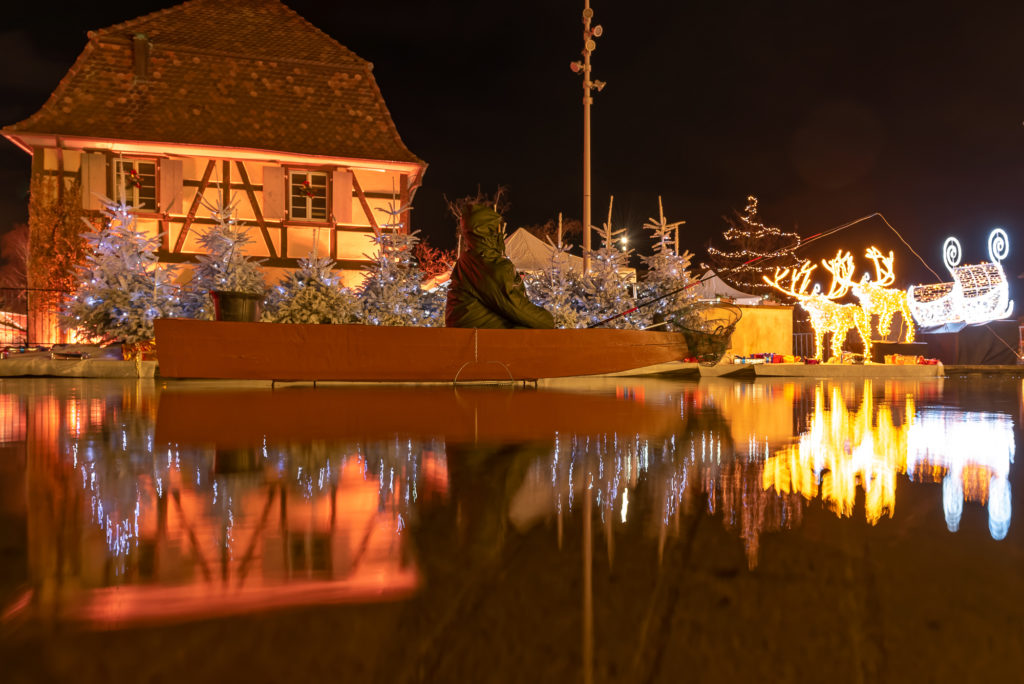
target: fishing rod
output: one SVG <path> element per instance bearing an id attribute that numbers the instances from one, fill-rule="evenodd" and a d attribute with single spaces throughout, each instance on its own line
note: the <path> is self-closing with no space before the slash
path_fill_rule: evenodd
<path id="1" fill-rule="evenodd" d="M 613 315 L 602 320 L 588 325 L 587 329 L 598 327 L 617 319 L 628 315 L 644 307 L 685 291 L 702 283 L 716 275 L 712 270 L 705 276 L 686 285 L 666 293 L 639 303 L 627 310 Z M 815 241 L 829 236 L 864 221 L 878 216 L 889 226 L 888 222 L 880 212 L 875 212 L 833 228 L 814 234 L 803 240 L 798 241 L 795 245 L 790 248 L 794 252 Z M 761 255 L 736 266 L 717 272 L 719 276 L 736 272 L 763 259 L 770 258 L 770 255 Z"/>

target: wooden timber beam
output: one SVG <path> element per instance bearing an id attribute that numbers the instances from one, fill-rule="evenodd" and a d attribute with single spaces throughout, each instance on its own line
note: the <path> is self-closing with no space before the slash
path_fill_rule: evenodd
<path id="1" fill-rule="evenodd" d="M 222 193 L 222 202 L 224 207 L 228 207 L 231 203 L 230 176 L 231 165 L 229 160 L 223 160 L 222 167 L 222 179 L 221 183 Z"/>
<path id="2" fill-rule="evenodd" d="M 411 216 L 410 197 L 409 178 L 407 174 L 401 174 L 399 179 L 400 207 L 404 208 L 401 218 L 402 230 L 407 234 L 411 232 Z"/>
<path id="3" fill-rule="evenodd" d="M 256 219 L 258 225 L 261 231 L 271 257 L 276 257 L 277 253 L 274 246 L 261 210 L 255 195 L 255 190 L 251 183 L 243 162 L 237 160 L 236 164 L 245 190 Z M 288 230 L 282 227 L 282 231 Z"/>
<path id="4" fill-rule="evenodd" d="M 190 227 L 195 218 L 196 213 L 202 201 L 203 195 L 209 183 L 215 164 L 215 160 L 210 160 L 207 165 L 192 203 L 187 214 L 181 230 L 175 243 L 174 252 L 179 253 L 183 247 Z"/>
<path id="5" fill-rule="evenodd" d="M 375 234 L 379 236 L 381 234 L 381 230 L 376 220 L 368 203 L 366 196 L 359 183 L 354 172 L 351 172 L 353 186 L 364 212 L 367 217 L 372 228 Z"/>
<path id="6" fill-rule="evenodd" d="M 183 264 L 198 263 L 199 254 L 157 251 L 159 263 Z M 278 257 L 259 258 L 260 265 L 264 267 L 276 267 L 293 269 L 298 267 L 298 259 L 293 257 Z M 347 270 L 362 270 L 371 263 L 366 260 L 346 259 L 335 260 L 336 268 Z"/>

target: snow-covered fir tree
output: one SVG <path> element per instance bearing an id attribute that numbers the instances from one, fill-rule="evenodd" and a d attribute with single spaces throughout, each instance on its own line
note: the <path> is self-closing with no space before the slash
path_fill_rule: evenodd
<path id="1" fill-rule="evenodd" d="M 796 233 L 782 231 L 778 228 L 764 223 L 759 214 L 757 197 L 749 196 L 743 213 L 735 212 L 735 218 L 725 218 L 730 227 L 722 234 L 729 246 L 726 250 L 708 246 L 709 266 L 726 282 L 740 291 L 752 294 L 768 294 L 772 289 L 761 277 L 773 275 L 776 268 L 782 268 L 799 266 L 801 261 L 794 252 L 800 246 L 800 236 Z"/>
<path id="2" fill-rule="evenodd" d="M 608 219 L 598 231 L 601 247 L 591 252 L 591 262 L 590 271 L 585 280 L 587 299 L 588 323 L 594 323 L 617 313 L 623 312 L 633 307 L 634 301 L 631 284 L 625 274 L 628 272 L 628 260 L 632 250 L 623 248 L 622 238 L 626 232 L 625 228 L 614 228 L 612 222 L 613 197 L 610 197 Z M 636 328 L 638 320 L 642 320 L 643 311 L 637 317 L 623 316 L 607 323 L 605 327 L 622 328 Z"/>
<path id="3" fill-rule="evenodd" d="M 200 255 L 191 280 L 182 291 L 182 304 L 187 317 L 212 320 L 216 314 L 210 292 L 215 290 L 250 294 L 263 297 L 266 287 L 260 266 L 261 260 L 253 259 L 245 254 L 245 247 L 253 241 L 250 235 L 234 218 L 236 203 L 225 204 L 219 199 L 216 205 L 203 202 L 204 207 L 209 210 L 216 223 L 200 235 L 198 240 L 205 253 Z"/>
<path id="4" fill-rule="evenodd" d="M 641 291 L 640 302 L 660 298 L 641 309 L 645 326 L 656 326 L 657 330 L 678 330 L 695 298 L 695 288 L 684 289 L 692 282 L 688 269 L 693 255 L 687 251 L 678 255 L 678 229 L 685 221 L 669 223 L 665 217 L 660 196 L 659 199 L 659 219 L 649 218 L 644 228 L 652 233 L 652 255 L 642 257 L 647 270 L 640 287 Z"/>
<path id="5" fill-rule="evenodd" d="M 308 257 L 298 260 L 298 269 L 286 274 L 278 285 L 270 289 L 265 301 L 262 317 L 264 321 L 280 323 L 311 323 L 315 324 L 330 323 L 339 324 L 356 322 L 360 311 L 359 302 L 354 292 L 342 285 L 340 276 L 334 269 L 335 262 L 327 257 L 318 257 L 312 252 Z"/>
<path id="6" fill-rule="evenodd" d="M 365 269 L 366 277 L 358 291 L 362 312 L 361 317 L 363 322 L 375 325 L 410 326 L 432 326 L 443 325 L 443 315 L 439 319 L 433 310 L 434 306 L 427 307 L 428 302 L 421 287 L 423 277 L 416 264 L 413 254 L 414 247 L 418 242 L 417 231 L 407 232 L 400 218 L 407 206 L 398 207 L 392 202 L 387 209 L 381 209 L 388 217 L 387 222 L 375 231 L 374 241 L 377 247 L 376 253 L 367 256 L 372 261 Z"/>
<path id="7" fill-rule="evenodd" d="M 451 281 L 446 281 L 438 285 L 425 290 L 421 288 L 421 303 L 423 314 L 423 322 L 419 324 L 426 327 L 443 327 L 445 319 L 448 289 Z"/>
<path id="8" fill-rule="evenodd" d="M 587 323 L 587 311 L 584 294 L 584 283 L 581 274 L 571 268 L 569 246 L 561 242 L 560 235 L 556 242 L 549 240 L 552 250 L 550 263 L 543 271 L 525 275 L 524 281 L 530 300 L 549 311 L 553 315 L 555 328 L 581 328 Z"/>
<path id="9" fill-rule="evenodd" d="M 118 340 L 131 344 L 149 341 L 154 338 L 153 321 L 158 317 L 181 317 L 182 310 L 176 285 L 172 282 L 175 271 L 170 267 L 158 264 L 156 252 L 160 244 L 159 236 L 147 236 L 137 229 L 133 208 L 123 201 L 117 203 L 107 198 L 102 198 L 105 226 L 97 230 L 85 220 L 91 231 L 85 235 L 88 246 L 86 262 L 78 271 L 78 287 L 62 309 L 62 325 L 68 329 L 81 329 L 89 337 L 107 340 Z"/>

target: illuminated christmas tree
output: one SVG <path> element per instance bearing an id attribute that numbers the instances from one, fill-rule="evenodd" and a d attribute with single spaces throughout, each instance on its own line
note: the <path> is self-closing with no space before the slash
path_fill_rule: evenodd
<path id="1" fill-rule="evenodd" d="M 633 252 L 624 247 L 622 240 L 626 232 L 625 228 L 614 229 L 612 223 L 613 196 L 609 203 L 608 219 L 598 231 L 601 247 L 591 252 L 591 267 L 585 281 L 585 289 L 587 297 L 588 323 L 593 323 L 604 319 L 611 315 L 625 311 L 633 307 L 635 302 L 631 284 L 627 276 L 629 255 Z M 637 321 L 642 320 L 643 312 L 634 318 L 627 316 L 620 317 L 606 324 L 606 327 L 621 328 L 637 328 Z"/>
<path id="2" fill-rule="evenodd" d="M 421 285 L 423 278 L 412 253 L 418 241 L 417 231 L 407 232 L 399 218 L 409 207 L 396 208 L 393 202 L 388 209 L 382 211 L 388 215 L 388 221 L 375 232 L 374 241 L 378 248 L 375 254 L 367 255 L 371 262 L 365 269 L 367 275 L 358 292 L 362 313 L 363 322 L 375 325 L 434 326 L 442 324 L 443 318 L 436 315 L 434 302 L 425 297 Z"/>
<path id="3" fill-rule="evenodd" d="M 107 219 L 105 227 L 86 235 L 89 251 L 78 275 L 78 288 L 62 309 L 62 325 L 69 329 L 80 329 L 92 338 L 123 341 L 132 345 L 154 339 L 153 320 L 162 317 L 178 317 L 183 314 L 177 290 L 172 280 L 175 273 L 171 267 L 157 264 L 156 252 L 160 244 L 159 236 L 147 236 L 137 229 L 133 208 L 122 201 L 118 203 L 103 197 L 103 213 Z"/>
<path id="4" fill-rule="evenodd" d="M 318 257 L 312 253 L 307 257 L 298 261 L 299 268 L 287 274 L 278 285 L 269 291 L 262 315 L 262 320 L 279 323 L 351 323 L 357 320 L 360 310 L 359 301 L 351 290 L 341 285 L 340 278 L 334 269 L 335 262 L 328 257 Z"/>
<path id="5" fill-rule="evenodd" d="M 695 288 L 684 289 L 692 282 L 688 269 L 693 255 L 688 252 L 678 254 L 678 229 L 685 221 L 668 223 L 664 215 L 661 200 L 659 196 L 659 219 L 650 218 L 644 226 L 652 235 L 652 255 L 641 257 L 648 271 L 640 285 L 640 301 L 658 300 L 640 310 L 645 318 L 643 327 L 656 326 L 658 330 L 678 330 L 682 321 L 691 307 L 696 296 Z"/>
<path id="6" fill-rule="evenodd" d="M 555 328 L 582 328 L 587 322 L 586 306 L 582 276 L 570 268 L 569 246 L 562 243 L 548 242 L 553 248 L 550 263 L 542 272 L 525 275 L 524 282 L 530 300 L 549 311 L 553 315 Z"/>
<path id="7" fill-rule="evenodd" d="M 708 247 L 710 266 L 725 282 L 741 291 L 752 294 L 766 294 L 772 289 L 763 281 L 762 276 L 771 276 L 779 268 L 799 266 L 802 261 L 793 253 L 800 246 L 800 237 L 797 233 L 784 232 L 777 228 L 763 223 L 758 213 L 758 199 L 749 195 L 743 214 L 736 213 L 736 219 L 726 219 L 730 226 L 722 235 L 730 246 L 730 250 L 721 250 L 713 246 Z M 746 263 L 758 259 L 753 263 Z"/>
<path id="8" fill-rule="evenodd" d="M 234 219 L 235 204 L 224 205 L 221 201 L 213 205 L 203 202 L 217 223 L 199 236 L 199 242 L 206 253 L 198 255 L 198 264 L 195 268 L 192 278 L 182 293 L 182 303 L 186 317 L 213 320 L 215 312 L 210 291 L 237 292 L 263 296 L 266 290 L 265 282 L 259 265 L 262 261 L 250 258 L 245 253 L 245 248 L 252 240 L 248 233 Z"/>

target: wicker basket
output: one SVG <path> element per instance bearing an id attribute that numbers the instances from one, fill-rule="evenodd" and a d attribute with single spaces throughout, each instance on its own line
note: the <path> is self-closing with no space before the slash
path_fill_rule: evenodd
<path id="1" fill-rule="evenodd" d="M 718 303 L 700 303 L 686 310 L 678 319 L 675 327 L 683 333 L 688 344 L 691 356 L 696 358 L 699 364 L 709 366 L 717 365 L 729 347 L 734 329 L 742 315 L 741 309 L 733 305 Z"/>

